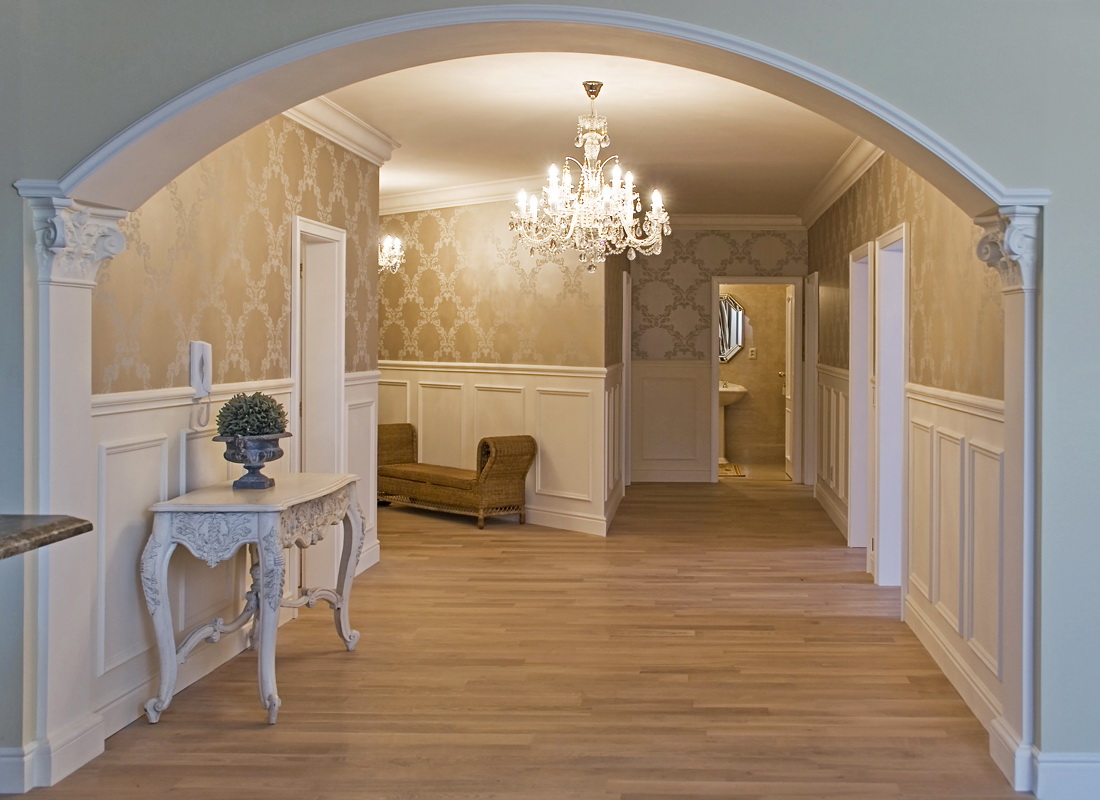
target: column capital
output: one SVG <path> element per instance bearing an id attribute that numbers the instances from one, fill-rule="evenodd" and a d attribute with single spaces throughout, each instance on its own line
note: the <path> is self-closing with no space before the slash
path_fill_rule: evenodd
<path id="1" fill-rule="evenodd" d="M 117 223 L 128 214 L 122 210 L 79 205 L 72 198 L 32 196 L 27 201 L 33 213 L 39 283 L 89 287 L 94 287 L 98 270 L 102 263 L 123 251 L 127 242 Z"/>
<path id="2" fill-rule="evenodd" d="M 1037 287 L 1039 250 L 1038 245 L 1040 206 L 1002 206 L 984 215 L 975 218 L 974 222 L 985 232 L 977 247 L 977 257 L 989 266 L 997 270 L 1001 277 L 1003 290 L 1033 290 Z"/>

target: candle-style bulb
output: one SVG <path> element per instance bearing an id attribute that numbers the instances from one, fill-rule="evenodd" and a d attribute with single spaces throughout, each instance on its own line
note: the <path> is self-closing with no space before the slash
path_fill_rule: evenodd
<path id="1" fill-rule="evenodd" d="M 651 204 L 654 211 L 659 211 L 663 209 L 661 193 L 655 189 L 652 194 L 652 200 Z"/>

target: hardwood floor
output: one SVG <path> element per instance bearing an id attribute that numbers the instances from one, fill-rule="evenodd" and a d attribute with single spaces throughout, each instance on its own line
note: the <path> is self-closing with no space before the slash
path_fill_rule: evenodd
<path id="1" fill-rule="evenodd" d="M 482 532 L 468 519 L 400 508 L 379 508 L 383 560 L 357 581 L 351 619 L 364 636 L 355 654 L 342 651 L 327 611 L 307 610 L 280 632 L 278 674 L 282 705 L 277 726 L 267 726 L 257 696 L 254 654 L 247 652 L 179 695 L 156 727 L 139 720 L 110 739 L 106 753 L 56 787 L 32 791 L 32 800 L 79 798 L 179 798 L 517 800 L 741 798 L 745 800 L 1019 798 L 990 761 L 987 735 L 898 616 L 898 591 L 874 587 L 863 570 L 864 552 L 851 550 L 804 487 L 737 478 L 714 485 L 644 484 L 631 487 L 608 540 L 491 518 Z"/>

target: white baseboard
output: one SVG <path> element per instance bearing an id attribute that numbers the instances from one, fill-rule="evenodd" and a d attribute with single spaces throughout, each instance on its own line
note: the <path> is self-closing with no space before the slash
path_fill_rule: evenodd
<path id="1" fill-rule="evenodd" d="M 24 747 L 8 747 L 0 748 L 0 794 L 22 794 L 34 787 L 34 768 L 37 743 L 32 743 Z"/>
<path id="2" fill-rule="evenodd" d="M 990 755 L 1001 770 L 1010 779 L 1016 791 L 1031 791 L 1034 785 L 1033 750 L 1030 744 L 1022 743 L 1020 736 L 1003 716 L 994 719 L 989 726 L 990 740 Z"/>
<path id="3" fill-rule="evenodd" d="M 1100 753 L 1044 753 L 1036 749 L 1032 755 L 1035 780 L 1034 790 L 1037 800 L 1096 800 L 1100 795 Z"/>
<path id="4" fill-rule="evenodd" d="M 625 485 L 620 481 L 613 489 L 611 494 L 607 500 L 605 506 L 605 530 L 609 528 L 625 495 Z"/>
<path id="5" fill-rule="evenodd" d="M 847 538 L 848 532 L 847 506 L 820 478 L 814 486 L 814 496 L 841 533 Z"/>
<path id="6" fill-rule="evenodd" d="M 364 545 L 356 570 L 356 576 L 373 566 L 380 562 L 380 544 L 377 538 L 372 542 L 369 542 Z"/>
<path id="7" fill-rule="evenodd" d="M 106 736 L 103 716 L 99 714 L 90 714 L 66 727 L 45 744 L 40 741 L 31 754 L 33 762 L 32 767 L 34 786 L 52 786 L 102 753 Z"/>
<path id="8" fill-rule="evenodd" d="M 668 470 L 638 469 L 632 469 L 631 483 L 662 482 L 676 482 L 713 483 L 711 470 Z"/>
<path id="9" fill-rule="evenodd" d="M 990 753 L 997 766 L 1014 785 L 1020 777 L 1019 752 L 1021 745 L 1017 736 L 1003 721 L 1000 704 L 966 664 L 960 660 L 919 606 L 908 598 L 905 602 L 905 621 L 979 721 L 986 728 L 990 738 Z"/>
<path id="10" fill-rule="evenodd" d="M 542 509 L 528 504 L 526 508 L 526 519 L 528 523 L 600 536 L 607 536 L 608 521 L 596 516 Z"/>

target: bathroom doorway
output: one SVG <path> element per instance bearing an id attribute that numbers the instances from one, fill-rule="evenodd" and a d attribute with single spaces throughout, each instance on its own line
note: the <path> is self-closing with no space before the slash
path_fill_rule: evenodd
<path id="1" fill-rule="evenodd" d="M 717 479 L 741 478 L 802 482 L 801 434 L 802 278 L 725 276 L 713 279 L 714 330 L 712 359 L 714 394 L 714 455 Z"/>

